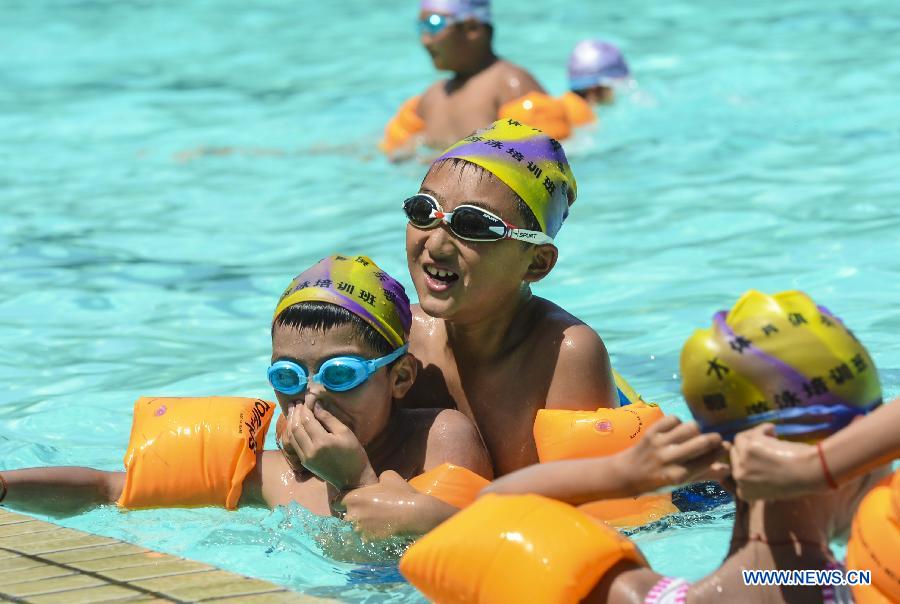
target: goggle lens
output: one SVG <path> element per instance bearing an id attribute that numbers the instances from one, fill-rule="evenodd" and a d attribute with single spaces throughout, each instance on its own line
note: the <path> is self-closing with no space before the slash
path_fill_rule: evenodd
<path id="1" fill-rule="evenodd" d="M 339 361 L 323 369 L 321 377 L 323 383 L 329 390 L 336 391 L 345 391 L 354 388 L 365 380 L 366 374 L 364 365 L 360 363 L 355 366 Z"/>
<path id="2" fill-rule="evenodd" d="M 490 241 L 502 239 L 505 231 L 504 225 L 500 222 L 474 208 L 466 207 L 461 207 L 454 212 L 451 221 L 451 227 L 462 236 L 474 239 L 478 239 Z M 499 233 L 492 231 L 491 228 L 499 229 Z"/>
<path id="3" fill-rule="evenodd" d="M 432 216 L 432 212 L 437 209 L 430 199 L 419 194 L 408 199 L 404 203 L 404 209 L 409 221 L 418 227 L 423 228 L 436 224 L 437 219 Z"/>
<path id="4" fill-rule="evenodd" d="M 270 382 L 274 389 L 280 392 L 288 394 L 295 394 L 304 389 L 307 381 L 305 373 L 301 374 L 293 367 L 285 363 L 279 362 L 271 366 L 268 372 L 268 377 Z"/>
<path id="5" fill-rule="evenodd" d="M 433 36 L 438 34 L 450 24 L 450 20 L 448 17 L 438 14 L 432 14 L 418 21 L 418 28 L 420 35 L 424 34 L 425 35 Z"/>

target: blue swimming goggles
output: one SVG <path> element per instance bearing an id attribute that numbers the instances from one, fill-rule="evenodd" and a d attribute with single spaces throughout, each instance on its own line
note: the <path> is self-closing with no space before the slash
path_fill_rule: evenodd
<path id="1" fill-rule="evenodd" d="M 438 34 L 446 28 L 459 22 L 459 21 L 449 16 L 434 13 L 418 21 L 417 24 L 419 35 L 425 35 L 434 36 Z"/>
<path id="2" fill-rule="evenodd" d="M 357 387 L 365 382 L 379 369 L 399 358 L 407 352 L 408 344 L 404 345 L 384 357 L 372 360 L 356 357 L 342 356 L 329 359 L 322 364 L 317 374 L 308 377 L 307 369 L 292 361 L 282 359 L 271 364 L 267 372 L 269 382 L 275 390 L 284 394 L 293 395 L 305 390 L 309 381 L 314 380 L 330 391 L 343 392 Z"/>

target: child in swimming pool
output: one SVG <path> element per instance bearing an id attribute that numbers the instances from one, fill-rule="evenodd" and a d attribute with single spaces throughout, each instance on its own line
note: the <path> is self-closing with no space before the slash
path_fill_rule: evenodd
<path id="1" fill-rule="evenodd" d="M 543 88 L 526 69 L 497 57 L 492 47 L 493 29 L 489 0 L 421 0 L 419 18 L 421 42 L 429 54 L 436 69 L 453 73 L 452 78 L 434 83 L 419 98 L 416 113 L 424 123 L 425 141 L 429 146 L 442 148 L 472 131 L 496 120 L 499 108 L 506 103 L 532 92 L 543 92 Z"/>
<path id="2" fill-rule="evenodd" d="M 616 90 L 630 81 L 630 70 L 618 48 L 610 42 L 600 39 L 587 39 L 579 42 L 572 51 L 568 64 L 568 75 L 570 90 L 592 105 L 603 104 L 610 104 L 614 101 Z"/>
<path id="3" fill-rule="evenodd" d="M 272 507 L 294 501 L 317 514 L 330 515 L 330 502 L 344 491 L 377 482 L 379 473 L 392 469 L 403 480 L 448 461 L 490 477 L 490 464 L 475 428 L 462 413 L 441 409 L 403 410 L 395 402 L 405 394 L 415 377 L 416 364 L 406 348 L 410 321 L 409 301 L 402 286 L 365 256 L 331 256 L 296 277 L 280 299 L 272 323 L 272 364 L 268 373 L 283 413 L 289 418 L 286 436 L 307 470 L 296 476 L 280 451 L 263 451 L 245 482 L 241 504 L 263 503 Z M 36 468 L 3 472 L 7 503 L 26 508 L 63 511 L 118 500 L 124 486 L 125 472 L 105 472 L 84 468 Z M 394 532 L 424 532 L 456 509 L 430 497 L 420 496 L 415 512 L 396 520 Z"/>
<path id="4" fill-rule="evenodd" d="M 683 347 L 681 366 L 684 396 L 693 414 L 706 430 L 716 431 L 729 438 L 763 421 L 774 421 L 780 433 L 794 438 L 815 439 L 837 430 L 881 404 L 881 391 L 877 374 L 869 354 L 836 317 L 800 292 L 785 292 L 771 297 L 751 290 L 729 311 L 716 314 L 713 329 L 698 330 Z M 719 569 L 693 585 L 681 579 L 664 577 L 639 564 L 622 562 L 605 575 L 585 602 L 633 602 L 636 593 L 648 603 L 697 602 L 732 600 L 760 602 L 843 602 L 840 587 L 767 586 L 746 587 L 741 570 L 793 570 L 839 568 L 828 546 L 831 539 L 846 532 L 861 497 L 886 472 L 882 468 L 823 494 L 786 501 L 759 501 L 751 504 L 738 498 L 730 551 Z M 541 466 L 497 480 L 489 492 L 509 494 L 527 492 L 557 496 L 555 491 L 546 489 Z M 569 480 L 567 500 L 575 500 L 585 481 Z M 616 463 L 615 459 L 566 462 L 584 472 L 587 464 Z"/>
<path id="5" fill-rule="evenodd" d="M 421 365 L 415 382 L 403 400 L 407 406 L 456 408 L 475 422 L 491 456 L 496 476 L 538 462 L 532 431 L 537 410 L 544 408 L 588 410 L 619 405 L 606 348 L 593 329 L 551 301 L 533 295 L 530 287 L 551 273 L 559 253 L 553 242 L 576 197 L 576 183 L 561 145 L 542 132 L 513 120 L 501 120 L 455 144 L 432 164 L 417 194 L 405 200 L 407 264 L 420 301 L 414 308 L 409 347 Z"/>

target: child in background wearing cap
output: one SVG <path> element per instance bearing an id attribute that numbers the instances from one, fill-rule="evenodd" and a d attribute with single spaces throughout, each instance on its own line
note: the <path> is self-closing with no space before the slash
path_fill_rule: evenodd
<path id="1" fill-rule="evenodd" d="M 774 422 L 780 435 L 809 440 L 840 430 L 853 418 L 866 414 L 882 403 L 877 372 L 867 352 L 838 318 L 800 292 L 785 292 L 771 297 L 751 290 L 729 311 L 715 314 L 713 329 L 699 330 L 685 343 L 681 358 L 682 388 L 689 407 L 703 428 L 727 436 L 738 435 L 763 421 Z M 758 501 L 752 504 L 738 498 L 730 549 L 720 568 L 693 585 L 682 579 L 661 576 L 645 566 L 623 561 L 606 573 L 585 602 L 633 602 L 636 594 L 647 604 L 686 602 L 752 601 L 757 602 L 849 602 L 846 586 L 746 586 L 741 570 L 817 570 L 841 568 L 829 549 L 830 540 L 848 531 L 854 511 L 864 495 L 887 472 L 882 468 L 825 493 L 783 501 Z M 537 466 L 495 481 L 489 493 L 537 493 L 577 503 L 581 491 L 598 481 L 583 478 L 591 463 L 594 471 L 626 461 L 627 451 L 608 458 L 559 462 L 550 467 Z M 560 472 L 568 473 L 568 484 L 560 486 Z"/>
<path id="2" fill-rule="evenodd" d="M 610 104 L 614 101 L 615 91 L 631 82 L 630 71 L 618 49 L 611 43 L 598 39 L 590 39 L 579 42 L 571 53 L 568 64 L 568 76 L 570 91 L 563 94 L 560 98 L 572 126 L 580 126 L 596 121 L 594 106 L 600 104 Z"/>
<path id="3" fill-rule="evenodd" d="M 443 148 L 471 132 L 495 121 L 500 107 L 531 92 L 543 92 L 543 88 L 527 70 L 498 57 L 492 47 L 493 28 L 489 0 L 421 0 L 419 18 L 420 39 L 437 70 L 453 72 L 451 79 L 436 81 L 422 95 L 411 100 L 413 112 L 406 120 L 412 131 L 421 128 L 426 144 L 432 147 Z M 381 148 L 392 153 L 397 145 L 405 143 L 402 136 L 396 143 L 391 142 L 390 124 Z"/>
<path id="4" fill-rule="evenodd" d="M 490 465 L 476 429 L 463 414 L 450 410 L 401 410 L 395 402 L 406 394 L 416 375 L 416 362 L 406 351 L 410 317 L 409 302 L 402 286 L 366 257 L 334 256 L 324 259 L 294 279 L 279 301 L 272 325 L 272 363 L 268 375 L 288 424 L 285 437 L 304 463 L 305 471 L 296 475 L 280 451 L 263 451 L 244 485 L 241 504 L 263 503 L 271 507 L 294 501 L 319 515 L 330 515 L 330 503 L 347 490 L 378 481 L 378 475 L 395 485 L 442 463 L 451 462 L 490 478 Z M 52 512 L 70 512 L 91 505 L 118 501 L 124 484 L 125 472 L 106 472 L 86 468 L 50 467 L 2 472 L 5 504 Z M 395 520 L 393 532 L 423 533 L 457 510 L 451 506 L 413 491 L 407 498 L 417 504 Z"/>
<path id="5" fill-rule="evenodd" d="M 616 89 L 621 87 L 631 80 L 629 68 L 618 48 L 611 43 L 600 39 L 588 39 L 578 43 L 570 56 L 568 64 L 568 78 L 571 91 L 591 104 L 609 104 L 614 101 Z"/>

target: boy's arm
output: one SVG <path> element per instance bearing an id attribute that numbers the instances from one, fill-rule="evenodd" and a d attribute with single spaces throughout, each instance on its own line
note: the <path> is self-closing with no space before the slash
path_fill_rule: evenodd
<path id="1" fill-rule="evenodd" d="M 618 396 L 607 351 L 603 342 L 593 329 L 583 323 L 569 327 L 565 330 L 552 380 L 548 391 L 546 409 L 594 410 L 601 407 L 615 408 L 619 406 Z"/>
<path id="2" fill-rule="evenodd" d="M 455 410 L 447 409 L 439 412 L 431 426 L 428 433 L 423 469 L 428 471 L 444 463 L 449 463 L 466 468 L 488 479 L 493 478 L 493 469 L 489 454 L 474 423 L 465 415 Z"/>
<path id="3" fill-rule="evenodd" d="M 125 481 L 125 472 L 110 472 L 81 467 L 45 467 L 3 471 L 1 489 L 6 486 L 6 492 L 1 502 L 23 510 L 54 514 L 72 514 L 96 505 L 115 502 L 120 497 Z"/>
<path id="4" fill-rule="evenodd" d="M 333 509 L 343 511 L 341 517 L 350 522 L 356 531 L 360 533 L 367 539 L 382 539 L 392 536 L 416 536 L 424 534 L 460 510 L 434 497 L 420 493 L 398 474 L 390 470 L 382 473 L 377 484 L 360 488 L 346 495 Z"/>
<path id="5" fill-rule="evenodd" d="M 655 423 L 636 445 L 615 455 L 584 459 L 560 461 L 534 465 L 501 477 L 483 490 L 482 494 L 514 494 L 535 493 L 575 505 L 602 499 L 632 497 L 666 486 L 691 482 L 701 476 L 709 478 L 711 466 L 718 473 L 725 473 L 726 467 L 714 463 L 724 452 L 719 434 L 701 434 L 696 423 L 683 424 L 674 416 L 667 416 Z"/>
<path id="6" fill-rule="evenodd" d="M 369 538 L 382 538 L 393 535 L 420 535 L 427 532 L 460 510 L 432 496 L 418 492 L 396 472 L 387 471 L 382 473 L 377 484 L 355 490 L 343 498 L 342 506 L 346 511 L 345 518 L 352 522 L 357 530 Z M 494 476 L 490 458 L 476 427 L 470 419 L 456 410 L 443 410 L 438 413 L 430 427 L 427 436 L 425 458 L 423 468 L 426 472 L 446 462 L 466 468 L 486 478 Z"/>
<path id="7" fill-rule="evenodd" d="M 771 424 L 765 424 L 737 435 L 731 453 L 733 472 L 740 497 L 748 500 L 765 499 L 785 499 L 824 490 L 829 486 L 825 472 L 827 468 L 832 480 L 839 484 L 873 469 L 900 456 L 900 398 L 859 419 L 821 442 L 821 453 L 816 446 L 779 440 L 775 436 L 775 427 Z"/>

